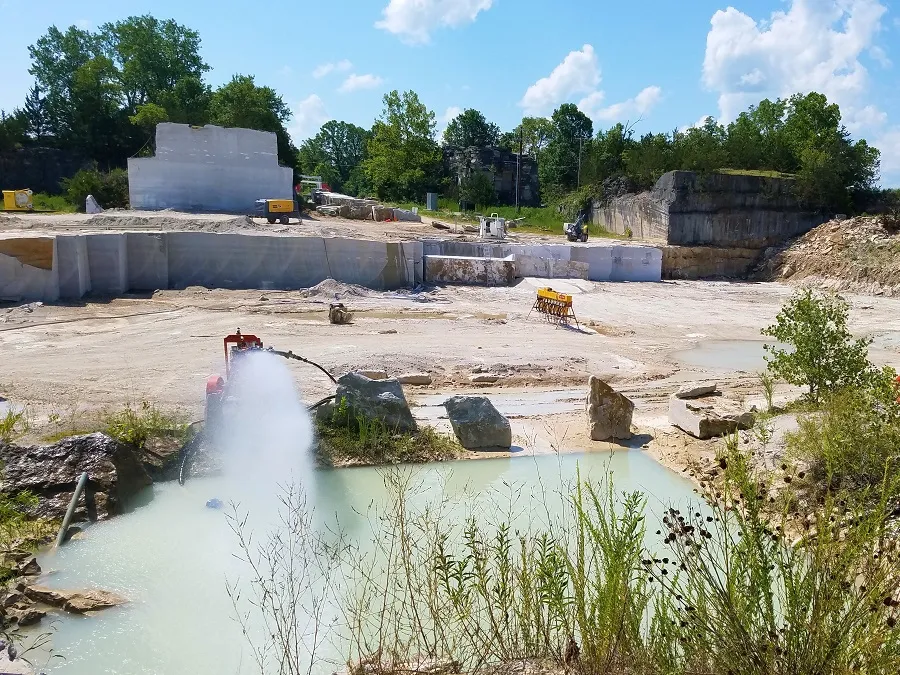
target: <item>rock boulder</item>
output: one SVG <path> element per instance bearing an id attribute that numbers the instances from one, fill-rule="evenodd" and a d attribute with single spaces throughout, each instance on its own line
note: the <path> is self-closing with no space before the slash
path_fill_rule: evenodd
<path id="1" fill-rule="evenodd" d="M 680 399 L 693 399 L 714 394 L 718 391 L 717 383 L 713 382 L 708 382 L 704 383 L 697 383 L 689 384 L 684 386 L 673 395 Z"/>
<path id="2" fill-rule="evenodd" d="M 426 373 L 412 373 L 408 374 L 402 375 L 397 378 L 400 383 L 405 385 L 422 386 L 432 385 L 432 377 Z"/>
<path id="3" fill-rule="evenodd" d="M 756 421 L 752 413 L 742 411 L 738 405 L 720 398 L 687 400 L 671 396 L 669 407 L 669 419 L 670 423 L 697 438 L 703 440 L 726 435 L 740 429 L 750 429 Z"/>
<path id="4" fill-rule="evenodd" d="M 489 449 L 510 449 L 512 442 L 511 427 L 509 421 L 499 413 L 487 397 L 475 396 L 456 396 L 445 401 L 444 405 L 455 434 L 464 448 L 472 450 Z"/>
<path id="5" fill-rule="evenodd" d="M 2 463 L 0 488 L 5 494 L 14 495 L 27 490 L 38 497 L 39 502 L 34 515 L 62 519 L 81 473 L 88 472 L 89 480 L 85 493 L 88 508 L 87 517 L 105 518 L 121 513 L 127 501 L 152 483 L 137 451 L 131 446 L 119 442 L 99 432 L 89 435 L 70 437 L 52 445 L 25 447 L 0 443 L 0 463 Z"/>
<path id="6" fill-rule="evenodd" d="M 112 592 L 95 589 L 70 591 L 54 589 L 43 586 L 33 585 L 25 588 L 25 595 L 32 601 L 63 609 L 71 613 L 82 614 L 87 612 L 96 611 L 125 604 L 127 599 Z"/>
<path id="7" fill-rule="evenodd" d="M 346 408 L 351 420 L 361 417 L 370 420 L 382 421 L 388 428 L 401 432 L 413 432 L 417 427 L 401 385 L 396 379 L 372 380 L 358 373 L 349 373 L 339 378 L 335 402 L 336 407 L 340 408 L 342 403 Z"/>
<path id="8" fill-rule="evenodd" d="M 595 441 L 626 440 L 632 438 L 631 425 L 634 408 L 633 402 L 623 395 L 615 391 L 607 384 L 595 376 L 591 376 L 589 380 L 589 391 L 586 404 L 590 438 Z"/>

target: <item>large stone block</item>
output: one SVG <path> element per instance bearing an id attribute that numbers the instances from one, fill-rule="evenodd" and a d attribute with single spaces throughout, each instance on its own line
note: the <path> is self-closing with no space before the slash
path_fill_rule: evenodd
<path id="1" fill-rule="evenodd" d="M 509 450 L 512 442 L 511 427 L 509 422 L 493 405 L 488 398 L 481 396 L 456 396 L 445 401 L 444 405 L 453 430 L 463 447 L 470 450 L 501 449 Z"/>
<path id="2" fill-rule="evenodd" d="M 359 417 L 384 423 L 390 429 L 402 432 L 411 432 L 418 428 L 412 415 L 401 385 L 396 379 L 388 379 L 372 380 L 357 372 L 345 374 L 339 378 L 336 395 L 336 405 L 339 410 L 344 405 L 351 422 Z"/>
<path id="3" fill-rule="evenodd" d="M 586 403 L 586 409 L 590 438 L 595 441 L 626 440 L 632 437 L 631 426 L 634 408 L 633 402 L 622 394 L 615 391 L 607 384 L 595 376 L 591 376 L 589 380 L 589 391 Z"/>
<path id="4" fill-rule="evenodd" d="M 127 256 L 126 235 L 122 233 L 112 234 L 91 234 L 85 235 L 89 269 L 91 289 L 94 294 L 105 296 L 119 296 L 128 291 L 128 263 Z"/>
<path id="5" fill-rule="evenodd" d="M 714 400 L 709 398 L 689 400 L 672 395 L 669 404 L 669 423 L 696 437 L 703 440 L 726 435 L 734 432 L 739 429 L 750 429 L 756 420 L 752 413 L 741 411 L 735 404 L 723 399 Z"/>
<path id="6" fill-rule="evenodd" d="M 438 283 L 495 286 L 508 286 L 515 283 L 516 273 L 516 264 L 513 255 L 506 258 L 488 258 L 449 256 L 425 256 L 425 280 L 429 283 Z"/>
<path id="7" fill-rule="evenodd" d="M 54 264 L 57 258 L 55 237 L 0 237 L 0 299 L 19 301 L 40 301 L 51 302 L 59 299 L 59 278 L 57 266 Z"/>
<path id="8" fill-rule="evenodd" d="M 91 283 L 86 238 L 82 235 L 59 235 L 56 237 L 57 243 L 57 263 L 59 278 L 60 297 L 64 299 L 79 299 L 91 291 Z"/>
<path id="9" fill-rule="evenodd" d="M 149 291 L 169 288 L 167 233 L 126 233 L 128 272 L 128 281 L 130 290 Z"/>

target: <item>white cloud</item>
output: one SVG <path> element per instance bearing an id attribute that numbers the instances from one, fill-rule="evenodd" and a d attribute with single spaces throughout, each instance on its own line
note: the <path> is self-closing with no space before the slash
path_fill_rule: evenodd
<path id="1" fill-rule="evenodd" d="M 874 144 L 881 152 L 881 167 L 883 176 L 886 184 L 891 185 L 895 187 L 900 186 L 900 126 L 896 126 L 887 130 L 880 136 L 876 138 Z"/>
<path id="2" fill-rule="evenodd" d="M 601 105 L 605 98 L 605 93 L 598 90 L 581 99 L 576 106 L 586 115 L 592 119 L 596 119 L 602 107 Z"/>
<path id="3" fill-rule="evenodd" d="M 877 45 L 870 48 L 869 51 L 870 56 L 874 59 L 884 68 L 889 68 L 893 65 L 891 61 L 884 49 Z"/>
<path id="4" fill-rule="evenodd" d="M 879 0 L 790 0 L 789 9 L 772 13 L 768 20 L 758 22 L 746 14 L 732 7 L 716 12 L 711 21 L 703 69 L 703 83 L 713 91 L 718 92 L 721 117 L 727 123 L 748 106 L 766 96 L 785 96 L 799 92 L 818 91 L 848 110 L 856 106 L 868 87 L 868 72 L 859 60 L 862 53 L 871 49 L 886 9 Z"/>
<path id="5" fill-rule="evenodd" d="M 319 79 L 324 77 L 334 72 L 344 72 L 349 71 L 352 67 L 352 63 L 347 59 L 336 62 L 322 63 L 314 69 L 312 73 L 314 78 Z"/>
<path id="6" fill-rule="evenodd" d="M 288 131 L 296 145 L 302 141 L 315 135 L 323 124 L 331 119 L 327 112 L 324 102 L 318 95 L 312 94 L 292 108 L 293 115 Z"/>
<path id="7" fill-rule="evenodd" d="M 860 109 L 853 109 L 849 115 L 844 115 L 843 121 L 849 130 L 852 132 L 875 129 L 882 127 L 887 123 L 888 117 L 886 113 L 873 105 L 868 105 Z"/>
<path id="8" fill-rule="evenodd" d="M 600 67 L 593 46 L 586 43 L 581 50 L 570 52 L 560 64 L 546 77 L 540 79 L 528 88 L 520 103 L 528 115 L 539 116 L 548 115 L 560 104 L 569 100 L 576 95 L 586 95 L 583 101 L 591 105 L 597 104 L 596 95 L 603 93 L 596 91 L 601 81 Z"/>
<path id="9" fill-rule="evenodd" d="M 391 0 L 382 12 L 383 18 L 375 23 L 376 27 L 396 35 L 406 42 L 413 44 L 423 44 L 428 42 L 433 31 L 441 27 L 455 28 L 475 21 L 480 12 L 490 10 L 494 0 Z"/>
<path id="10" fill-rule="evenodd" d="M 75 24 L 79 29 L 84 30 L 89 30 L 93 25 L 91 21 L 83 18 L 76 20 Z"/>
<path id="11" fill-rule="evenodd" d="M 649 112 L 662 99 L 662 89 L 657 86 L 649 86 L 644 89 L 633 98 L 611 105 L 596 112 L 595 119 L 606 121 L 617 121 L 634 120 Z"/>
<path id="12" fill-rule="evenodd" d="M 359 75 L 354 73 L 348 76 L 338 90 L 340 93 L 349 93 L 361 90 L 371 89 L 379 87 L 384 82 L 381 77 L 371 74 L 367 74 Z"/>

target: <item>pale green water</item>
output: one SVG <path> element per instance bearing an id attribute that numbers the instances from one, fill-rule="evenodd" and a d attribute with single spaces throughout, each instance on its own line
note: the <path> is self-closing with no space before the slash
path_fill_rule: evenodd
<path id="1" fill-rule="evenodd" d="M 98 587 L 118 592 L 132 599 L 131 604 L 90 617 L 59 617 L 53 648 L 66 659 L 48 662 L 45 672 L 73 675 L 206 675 L 236 675 L 255 672 L 234 617 L 224 583 L 247 573 L 233 555 L 238 549 L 223 512 L 204 508 L 209 497 L 238 501 L 259 520 L 274 521 L 275 490 L 271 485 L 250 487 L 223 479 L 193 480 L 183 487 L 173 483 L 154 486 L 153 501 L 128 515 L 88 528 L 84 537 L 41 559 L 43 569 L 59 569 L 46 583 L 63 588 Z M 561 490 L 567 491 L 579 467 L 583 479 L 601 480 L 611 470 L 617 490 L 642 490 L 648 495 L 649 510 L 659 515 L 664 507 L 696 502 L 690 484 L 637 450 L 606 454 L 524 457 L 448 463 L 405 468 L 413 473 L 418 503 L 447 496 L 459 514 L 474 513 L 490 523 L 510 511 L 518 528 L 537 527 L 564 514 Z M 379 470 L 367 468 L 315 472 L 309 489 L 317 506 L 317 519 L 323 528 L 339 520 L 347 537 L 364 545 L 371 530 L 363 514 L 373 506 L 385 503 L 387 495 Z M 331 658 L 340 659 L 339 645 L 329 646 Z M 658 518 L 648 517 L 648 531 L 655 531 Z"/>

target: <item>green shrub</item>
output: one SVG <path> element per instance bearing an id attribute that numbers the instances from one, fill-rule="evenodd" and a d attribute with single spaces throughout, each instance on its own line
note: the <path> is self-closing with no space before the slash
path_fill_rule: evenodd
<path id="1" fill-rule="evenodd" d="M 188 426 L 180 415 L 163 412 L 155 406 L 145 401 L 137 410 L 128 405 L 122 410 L 107 416 L 105 433 L 111 437 L 139 448 L 143 448 L 147 441 L 152 438 L 167 437 L 186 439 L 188 432 Z"/>
<path id="2" fill-rule="evenodd" d="M 127 172 L 121 169 L 114 169 L 106 174 L 95 169 L 82 169 L 71 178 L 63 179 L 62 186 L 65 191 L 67 200 L 79 211 L 84 211 L 87 196 L 92 194 L 102 208 L 127 208 L 129 204 L 128 179 Z"/>
<path id="3" fill-rule="evenodd" d="M 5 442 L 10 442 L 22 434 L 26 433 L 30 427 L 24 410 L 20 411 L 15 411 L 9 408 L 4 415 L 0 416 L 0 441 Z"/>
<path id="4" fill-rule="evenodd" d="M 894 381 L 896 374 L 892 369 L 885 369 L 867 386 L 848 389 L 838 393 L 827 400 L 821 412 L 799 417 L 799 431 L 787 436 L 787 448 L 791 456 L 808 463 L 811 483 L 815 485 L 823 485 L 827 490 L 846 489 L 856 491 L 881 485 L 887 477 L 896 474 L 900 451 L 900 406 Z"/>
<path id="5" fill-rule="evenodd" d="M 761 332 L 793 347 L 793 351 L 782 349 L 775 345 L 766 345 L 768 369 L 772 375 L 794 385 L 808 387 L 808 400 L 818 404 L 831 393 L 864 384 L 872 375 L 873 369 L 868 360 L 868 349 L 871 339 L 854 339 L 847 327 L 849 307 L 840 296 L 815 292 L 805 289 L 795 293 L 778 314 L 775 323 Z"/>
<path id="6" fill-rule="evenodd" d="M 351 415 L 342 399 L 331 410 L 316 416 L 317 455 L 320 462 L 327 465 L 346 464 L 380 464 L 402 462 L 424 462 L 451 459 L 461 451 L 460 446 L 451 438 L 435 431 L 429 427 L 424 427 L 413 433 L 399 432 L 388 427 L 382 422 Z"/>

